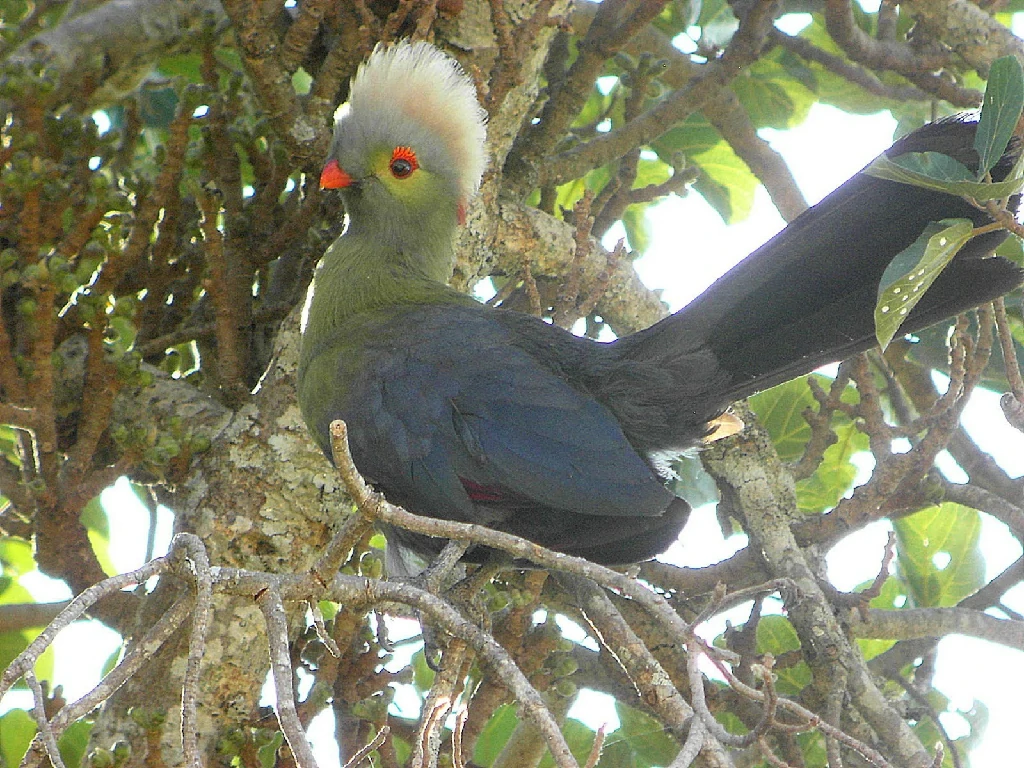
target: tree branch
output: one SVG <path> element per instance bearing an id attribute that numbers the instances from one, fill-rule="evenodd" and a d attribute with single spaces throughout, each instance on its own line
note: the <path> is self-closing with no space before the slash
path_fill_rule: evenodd
<path id="1" fill-rule="evenodd" d="M 994 59 L 1008 55 L 1024 59 L 1024 42 L 992 15 L 977 4 L 964 0 L 946 0 L 942 3 L 931 0 L 901 0 L 900 7 L 920 26 L 920 31 L 932 39 L 939 41 L 985 78 Z"/>
<path id="2" fill-rule="evenodd" d="M 952 634 L 961 634 L 986 640 L 1018 650 L 1024 650 L 1024 622 L 991 616 L 981 611 L 957 607 L 945 608 L 924 608 L 893 610 L 869 609 L 866 613 L 852 610 L 850 621 L 851 630 L 856 637 L 902 640 L 929 638 L 939 638 Z"/>
<path id="3" fill-rule="evenodd" d="M 197 41 L 223 30 L 227 21 L 219 0 L 107 0 L 84 12 L 64 19 L 54 27 L 43 31 L 21 44 L 10 56 L 10 61 L 28 68 L 43 66 L 55 80 L 57 86 L 48 99 L 53 103 L 80 97 L 82 89 L 90 94 L 94 107 L 105 105 L 134 89 L 151 70 L 153 60 L 159 55 L 191 48 Z"/>

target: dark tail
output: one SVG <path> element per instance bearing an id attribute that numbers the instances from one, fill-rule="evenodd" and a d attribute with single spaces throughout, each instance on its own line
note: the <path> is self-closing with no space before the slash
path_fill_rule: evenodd
<path id="1" fill-rule="evenodd" d="M 874 311 L 880 279 L 893 257 L 915 241 L 929 223 L 947 218 L 967 218 L 979 225 L 989 223 L 990 217 L 958 197 L 858 174 L 723 276 L 686 308 L 648 329 L 618 342 L 621 360 L 671 366 L 675 357 L 682 378 L 692 372 L 696 358 L 703 357 L 718 370 L 706 380 L 715 382 L 714 392 L 706 392 L 701 407 L 706 411 L 676 418 L 709 418 L 724 405 L 875 345 Z M 994 232 L 971 240 L 930 288 L 900 331 L 913 332 L 1004 294 L 1020 284 L 1024 275 L 1012 262 L 990 254 L 1006 238 L 1006 232 Z M 976 123 L 953 120 L 930 124 L 898 141 L 886 154 L 890 157 L 909 152 L 935 151 L 952 156 L 969 167 L 977 167 L 977 156 L 973 148 Z M 991 173 L 995 179 L 1006 175 L 1016 158 L 1009 152 Z"/>

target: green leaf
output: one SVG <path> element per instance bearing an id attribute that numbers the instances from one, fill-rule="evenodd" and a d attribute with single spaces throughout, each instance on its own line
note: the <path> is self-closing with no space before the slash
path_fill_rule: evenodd
<path id="1" fill-rule="evenodd" d="M 801 644 L 795 629 L 786 617 L 779 615 L 767 615 L 760 618 L 757 627 L 757 653 L 770 653 L 776 656 L 780 656 L 785 653 L 800 650 Z M 791 666 L 775 668 L 776 682 L 779 692 L 788 695 L 798 695 L 811 680 L 810 669 L 805 662 L 801 661 Z"/>
<path id="2" fill-rule="evenodd" d="M 505 704 L 499 707 L 485 725 L 476 744 L 473 757 L 473 762 L 479 765 L 486 766 L 492 765 L 511 736 L 518 722 L 515 704 Z"/>
<path id="3" fill-rule="evenodd" d="M 805 661 L 801 660 L 791 666 L 779 667 L 775 668 L 776 682 L 777 691 L 784 695 L 796 697 L 811 683 L 812 679 L 810 668 Z"/>
<path id="4" fill-rule="evenodd" d="M 897 119 L 912 114 L 913 127 L 918 127 L 932 117 L 928 112 L 934 105 L 945 114 L 951 113 L 943 102 L 906 101 L 883 97 L 868 91 L 860 85 L 819 63 L 805 61 L 794 56 L 780 58 L 791 70 L 795 67 L 805 70 L 814 78 L 810 86 L 821 102 L 835 107 L 843 111 L 858 114 L 872 114 L 884 110 L 890 110 Z M 822 14 L 813 14 L 811 23 L 800 32 L 799 37 L 809 42 L 822 51 L 840 57 L 845 57 L 845 53 L 837 45 L 827 30 Z M 892 72 L 875 73 L 883 84 L 894 89 L 908 86 L 906 79 Z M 808 75 L 800 74 L 801 81 L 805 81 Z"/>
<path id="5" fill-rule="evenodd" d="M 811 730 L 798 734 L 796 740 L 803 754 L 805 768 L 827 768 L 828 764 L 826 747 L 824 735 L 819 730 Z"/>
<path id="6" fill-rule="evenodd" d="M 630 205 L 624 210 L 621 221 L 626 232 L 627 241 L 631 252 L 635 252 L 636 257 L 645 252 L 649 244 L 651 236 L 649 223 L 645 214 L 647 205 Z"/>
<path id="7" fill-rule="evenodd" d="M 601 191 L 607 184 L 611 177 L 611 166 L 606 165 L 588 172 L 583 178 L 574 180 L 558 187 L 555 202 L 555 211 L 561 210 L 566 211 L 571 210 L 582 197 L 584 193 L 588 189 L 596 193 Z"/>
<path id="8" fill-rule="evenodd" d="M 723 18 L 725 18 L 735 21 L 735 17 L 727 0 L 704 0 L 700 8 L 699 14 L 695 22 L 696 26 L 703 27 L 719 21 Z"/>
<path id="9" fill-rule="evenodd" d="M 636 178 L 633 184 L 633 189 L 641 189 L 648 186 L 662 184 L 672 177 L 672 170 L 669 164 L 659 159 L 654 159 L 645 157 L 641 157 L 637 166 L 637 173 Z"/>
<path id="10" fill-rule="evenodd" d="M 953 503 L 945 503 L 893 522 L 897 537 L 898 552 L 897 563 L 899 574 L 907 586 L 914 607 L 946 607 L 954 605 L 984 584 L 985 564 L 978 542 L 981 525 L 980 513 L 976 510 Z"/>
<path id="11" fill-rule="evenodd" d="M 21 584 L 10 576 L 0 577 L 0 604 L 8 604 L 31 603 L 36 601 L 28 590 Z"/>
<path id="12" fill-rule="evenodd" d="M 1024 70 L 1015 56 L 1005 56 L 996 60 L 991 66 L 974 144 L 980 159 L 977 178 L 982 179 L 1001 158 L 1018 123 L 1024 103 Z"/>
<path id="13" fill-rule="evenodd" d="M 312 81 L 312 77 L 304 68 L 300 67 L 292 76 L 292 84 L 296 93 L 302 95 L 307 95 L 310 91 Z"/>
<path id="14" fill-rule="evenodd" d="M 422 648 L 415 652 L 412 658 L 413 675 L 413 683 L 418 692 L 423 692 L 428 691 L 433 684 L 436 673 L 426 662 L 424 650 Z"/>
<path id="15" fill-rule="evenodd" d="M 790 462 L 799 459 L 812 431 L 803 416 L 803 411 L 815 403 L 805 379 L 801 378 L 793 380 L 756 394 L 749 399 L 750 405 L 765 428 L 769 431 L 777 452 L 783 461 Z M 824 387 L 829 385 L 828 379 L 821 377 Z"/>
<path id="16" fill-rule="evenodd" d="M 984 701 L 974 698 L 971 707 L 968 711 L 957 707 L 958 712 L 970 726 L 970 734 L 955 740 L 961 750 L 960 754 L 968 754 L 981 744 L 989 722 L 990 716 L 989 710 Z"/>
<path id="17" fill-rule="evenodd" d="M 955 159 L 939 152 L 909 152 L 890 158 L 883 154 L 870 164 L 864 172 L 877 177 L 899 182 L 913 184 L 918 181 L 935 183 L 931 188 L 946 192 L 949 187 L 943 186 L 950 182 L 973 181 L 974 176 L 967 167 Z"/>
<path id="18" fill-rule="evenodd" d="M 850 489 L 859 469 L 852 461 L 853 455 L 869 450 L 869 438 L 852 422 L 838 417 L 834 420 L 833 428 L 838 441 L 826 450 L 821 463 L 813 474 L 797 483 L 797 499 L 800 510 L 809 514 L 818 514 L 834 507 Z"/>
<path id="19" fill-rule="evenodd" d="M 410 743 L 407 739 L 397 735 L 392 732 L 392 740 L 395 747 L 396 761 L 397 765 L 407 765 L 412 752 L 412 748 Z"/>
<path id="20" fill-rule="evenodd" d="M 1024 266 L 1024 240 L 1018 237 L 1007 237 L 996 249 L 994 254 L 1010 260 L 1018 266 Z"/>
<path id="21" fill-rule="evenodd" d="M 591 751 L 596 735 L 594 731 L 579 721 L 569 717 L 562 726 L 562 733 L 569 748 L 578 763 L 583 764 Z M 554 760 L 548 752 L 539 763 L 538 768 L 555 768 Z M 622 765 L 632 765 L 608 757 L 607 751 L 602 751 L 602 763 L 607 762 L 609 766 Z M 605 746 L 607 750 L 611 745 L 606 741 Z"/>
<path id="22" fill-rule="evenodd" d="M 1005 180 L 998 182 L 981 182 L 973 180 L 973 174 L 962 164 L 948 156 L 933 152 L 907 153 L 891 159 L 884 155 L 879 156 L 861 172 L 874 177 L 927 189 L 968 197 L 981 201 L 1005 198 L 1017 193 L 1024 185 L 1024 179 L 1014 172 Z"/>
<path id="23" fill-rule="evenodd" d="M 897 255 L 886 269 L 879 286 L 879 295 L 875 310 L 876 337 L 883 350 L 890 342 L 913 308 L 963 245 L 973 236 L 973 223 L 965 219 L 949 219 L 930 224 L 916 241 Z"/>
<path id="24" fill-rule="evenodd" d="M 340 605 L 332 601 L 324 600 L 319 600 L 318 606 L 325 621 L 329 621 L 333 620 L 340 610 Z"/>
<path id="25" fill-rule="evenodd" d="M 99 495 L 87 503 L 80 516 L 80 520 L 86 528 L 104 537 L 109 537 L 109 520 L 106 512 L 100 500 Z"/>
<path id="26" fill-rule="evenodd" d="M 30 641 L 22 631 L 12 631 L 0 633 L 0 665 L 5 668 L 27 647 Z"/>
<path id="27" fill-rule="evenodd" d="M 732 81 L 729 87 L 737 96 L 748 113 L 751 122 L 755 128 L 770 127 L 782 130 L 794 127 L 804 121 L 814 101 L 814 95 L 803 82 L 795 78 L 779 59 L 779 54 L 772 54 L 759 60 Z"/>
<path id="28" fill-rule="evenodd" d="M 36 732 L 36 723 L 28 712 L 20 709 L 13 709 L 0 717 L 0 755 L 4 766 L 16 766 L 20 764 Z"/>
<path id="29" fill-rule="evenodd" d="M 858 471 L 852 460 L 852 456 L 868 449 L 868 440 L 844 414 L 835 414 L 832 425 L 838 441 L 826 450 L 821 463 L 813 475 L 797 482 L 798 504 L 801 510 L 810 514 L 816 514 L 832 507 L 848 492 Z M 803 416 L 805 410 L 816 406 L 805 376 L 754 395 L 748 401 L 771 436 L 782 461 L 794 462 L 802 456 L 811 433 L 810 427 Z M 815 375 L 818 384 L 827 389 L 833 382 L 828 377 Z M 856 396 L 851 386 L 843 394 L 843 400 L 850 401 Z"/>
<path id="30" fill-rule="evenodd" d="M 39 634 L 39 630 L 29 629 L 0 633 L 0 669 L 6 668 L 15 657 L 23 651 Z M 20 604 L 37 602 L 29 590 L 9 576 L 0 577 L 0 604 Z M 51 646 L 40 656 L 35 665 L 36 676 L 42 679 L 52 679 L 54 654 Z M 25 683 L 18 683 L 20 688 Z"/>
<path id="31" fill-rule="evenodd" d="M 122 656 L 123 647 L 119 647 L 112 651 L 108 656 L 101 667 L 100 676 L 105 676 L 117 666 Z"/>
<path id="32" fill-rule="evenodd" d="M 733 223 L 749 215 L 753 201 L 754 192 L 759 182 L 749 168 L 704 116 L 698 113 L 689 117 L 680 125 L 667 132 L 650 145 L 664 162 L 670 163 L 675 155 L 680 154 L 700 169 L 701 173 L 693 186 L 721 216 L 726 223 Z"/>
<path id="33" fill-rule="evenodd" d="M 878 595 L 871 600 L 869 604 L 871 608 L 882 610 L 896 610 L 904 605 L 908 596 L 906 586 L 901 579 L 890 575 L 885 581 Z M 858 638 L 857 643 L 865 659 L 869 660 L 888 650 L 896 644 L 896 640 L 888 639 Z M 873 579 L 860 585 L 855 591 L 862 591 L 872 585 Z"/>
<path id="34" fill-rule="evenodd" d="M 721 15 L 701 28 L 700 42 L 711 48 L 724 48 L 736 33 L 739 23 L 735 16 L 730 13 Z"/>
<path id="35" fill-rule="evenodd" d="M 19 440 L 14 429 L 5 425 L 0 425 L 0 454 L 16 467 L 22 466 Z"/>
<path id="36" fill-rule="evenodd" d="M 693 186 L 721 216 L 726 223 L 735 223 L 748 217 L 753 205 L 754 192 L 759 182 L 746 164 L 727 143 L 722 142 L 711 149 L 692 158 L 702 172 Z"/>
<path id="37" fill-rule="evenodd" d="M 749 728 L 746 723 L 742 720 L 733 712 L 724 708 L 722 708 L 715 713 L 717 719 L 725 728 L 729 733 L 741 735 L 749 732 Z"/>
<path id="38" fill-rule="evenodd" d="M 124 357 L 134 343 L 138 332 L 131 318 L 120 316 L 113 316 L 108 318 L 108 336 L 107 341 L 109 348 L 114 354 L 116 358 Z"/>
<path id="39" fill-rule="evenodd" d="M 164 129 L 168 128 L 177 112 L 179 102 L 178 95 L 174 88 L 141 88 L 136 91 L 136 97 L 139 114 L 143 126 L 150 129 Z"/>
<path id="40" fill-rule="evenodd" d="M 178 54 L 162 57 L 157 64 L 157 71 L 169 78 L 180 77 L 190 82 L 202 82 L 202 56 L 196 53 L 188 53 L 186 54 Z"/>
<path id="41" fill-rule="evenodd" d="M 799 637 L 794 627 L 786 617 L 781 615 L 764 615 L 759 621 L 757 627 L 757 650 L 759 654 L 770 653 L 777 656 L 787 652 L 799 650 L 801 646 Z"/>
<path id="42" fill-rule="evenodd" d="M 0 668 L 6 668 L 38 635 L 40 631 L 26 630 L 0 633 Z M 38 679 L 53 680 L 54 652 L 51 644 L 40 656 L 33 667 Z M 19 681 L 16 686 L 20 688 L 25 686 L 23 681 Z"/>
<path id="43" fill-rule="evenodd" d="M 939 729 L 931 718 L 921 718 L 912 725 L 912 730 L 921 743 L 930 745 L 941 743 L 945 734 Z M 955 768 L 956 764 L 953 762 L 951 752 L 947 749 L 944 753 L 941 768 Z M 945 711 L 945 705 L 937 708 L 933 707 L 933 711 L 941 713 Z"/>
<path id="44" fill-rule="evenodd" d="M 687 157 L 692 157 L 708 151 L 724 142 L 723 138 L 702 113 L 696 113 L 689 117 L 680 124 L 668 131 L 652 143 L 652 147 L 665 162 L 670 163 L 673 154 L 680 153 Z"/>
<path id="45" fill-rule="evenodd" d="M 5 575 L 20 575 L 36 570 L 31 542 L 13 538 L 5 538 L 0 543 L 0 564 Z"/>
<path id="46" fill-rule="evenodd" d="M 627 763 L 623 760 L 610 762 L 609 765 L 664 766 L 670 764 L 679 750 L 679 745 L 667 734 L 663 725 L 648 715 L 632 707 L 616 702 L 615 709 L 620 721 L 620 728 L 611 735 L 606 743 L 624 751 L 628 747 L 630 755 L 623 754 L 622 758 L 631 757 L 632 761 Z M 604 761 L 604 753 L 602 753 L 602 764 Z M 609 757 L 614 756 L 614 751 Z"/>
<path id="47" fill-rule="evenodd" d="M 601 117 L 606 115 L 614 97 L 615 90 L 614 88 L 607 94 L 603 93 L 595 86 L 591 91 L 587 101 L 573 123 L 573 126 L 578 127 L 587 126 L 597 122 Z"/>
<path id="48" fill-rule="evenodd" d="M 273 768 L 277 763 L 277 756 L 279 748 L 284 742 L 283 733 L 279 732 L 274 735 L 271 742 L 262 746 L 257 749 L 257 755 L 261 768 Z"/>
<path id="49" fill-rule="evenodd" d="M 80 720 L 71 724 L 61 736 L 58 742 L 59 751 L 65 766 L 78 766 L 82 765 L 93 723 L 87 720 Z"/>
<path id="50" fill-rule="evenodd" d="M 869 604 L 871 608 L 883 610 L 894 610 L 904 605 L 907 597 L 905 586 L 901 579 L 890 575 L 885 581 L 878 595 L 871 599 Z M 873 579 L 860 584 L 856 591 L 861 591 L 873 585 Z"/>

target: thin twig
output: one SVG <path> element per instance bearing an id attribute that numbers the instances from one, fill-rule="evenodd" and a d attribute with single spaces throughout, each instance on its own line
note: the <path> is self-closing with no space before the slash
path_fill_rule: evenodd
<path id="1" fill-rule="evenodd" d="M 212 597 L 213 581 L 206 547 L 198 536 L 188 533 L 178 533 L 172 540 L 172 551 L 175 555 L 187 557 L 193 569 L 196 589 L 196 601 L 189 641 L 182 690 L 182 742 L 186 765 L 190 768 L 202 768 L 202 760 L 199 747 L 198 696 L 200 685 L 200 668 L 212 615 Z"/>
<path id="2" fill-rule="evenodd" d="M 703 747 L 705 740 L 709 735 L 701 718 L 692 718 L 689 732 L 681 750 L 677 754 L 669 768 L 689 768 Z"/>
<path id="3" fill-rule="evenodd" d="M 372 523 L 364 515 L 352 514 L 346 520 L 342 527 L 334 536 L 320 557 L 310 570 L 323 584 L 329 583 L 331 577 L 341 566 L 355 546 L 372 527 Z"/>
<path id="4" fill-rule="evenodd" d="M 995 320 L 1007 378 L 1013 396 L 1020 402 L 1024 402 L 1024 382 L 1016 354 L 1015 343 L 1006 313 L 1005 300 L 1001 297 L 993 302 Z"/>
<path id="5" fill-rule="evenodd" d="M 55 768 L 65 768 L 56 739 L 45 711 L 45 696 L 33 669 L 25 670 L 24 678 L 33 695 L 33 702 L 32 713 L 38 729 L 37 737 L 42 743 L 50 760 Z"/>
<path id="6" fill-rule="evenodd" d="M 336 642 L 327 631 L 325 624 L 323 615 L 317 601 L 310 601 L 309 606 L 315 629 L 318 637 L 333 657 L 340 658 L 341 652 Z"/>
<path id="7" fill-rule="evenodd" d="M 276 711 L 280 726 L 298 768 L 316 768 L 317 763 L 297 712 L 293 684 L 293 674 L 289 652 L 287 620 L 282 599 L 278 590 L 271 586 L 259 593 L 256 601 L 264 616 L 267 626 L 267 640 L 277 702 Z"/>
<path id="8" fill-rule="evenodd" d="M 602 724 L 595 733 L 595 737 L 589 754 L 583 768 L 595 768 L 600 758 L 606 735 L 606 725 Z"/>
<path id="9" fill-rule="evenodd" d="M 373 751 L 383 745 L 390 733 L 390 726 L 384 725 L 377 733 L 371 741 L 352 755 L 344 764 L 343 768 L 356 768 L 359 764 L 370 756 Z"/>

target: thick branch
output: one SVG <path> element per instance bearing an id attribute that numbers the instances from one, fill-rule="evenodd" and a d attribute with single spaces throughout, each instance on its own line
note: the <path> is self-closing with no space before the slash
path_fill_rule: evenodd
<path id="1" fill-rule="evenodd" d="M 727 496 L 742 510 L 752 547 L 762 552 L 772 576 L 791 579 L 797 586 L 801 598 L 788 606 L 790 617 L 801 638 L 803 653 L 814 675 L 814 687 L 823 707 L 832 690 L 841 691 L 845 684 L 856 706 L 891 751 L 898 765 L 927 766 L 931 761 L 919 740 L 877 686 L 858 650 L 850 643 L 818 581 L 806 556 L 801 550 L 790 528 L 790 523 L 797 515 L 793 484 L 771 446 L 767 435 L 753 418 L 741 437 L 742 449 L 732 440 L 719 442 L 732 444 L 730 452 L 718 443 L 705 454 L 705 463 Z"/>
<path id="2" fill-rule="evenodd" d="M 1024 42 L 977 3 L 966 0 L 946 0 L 939 2 L 932 0 L 901 0 L 901 9 L 910 15 L 920 27 L 920 31 L 940 41 L 984 77 L 993 61 L 1002 56 L 1011 55 L 1024 60 Z"/>
<path id="3" fill-rule="evenodd" d="M 948 56 L 933 52 L 927 53 L 915 50 L 905 43 L 882 41 L 872 38 L 858 26 L 855 19 L 851 0 L 826 0 L 825 5 L 826 26 L 833 39 L 846 51 L 850 58 L 874 69 L 885 69 L 908 73 L 923 73 L 941 69 L 948 61 Z"/>
<path id="4" fill-rule="evenodd" d="M 295 163 L 301 167 L 317 162 L 324 156 L 329 138 L 328 132 L 311 121 L 300 101 L 291 82 L 291 74 L 278 56 L 278 34 L 267 18 L 259 16 L 259 11 L 265 7 L 238 0 L 226 0 L 223 5 L 234 25 L 239 49 L 258 95 L 278 136 L 286 143 Z"/>
<path id="5" fill-rule="evenodd" d="M 58 86 L 50 97 L 57 102 L 76 94 L 84 83 L 103 84 L 92 98 L 97 105 L 111 101 L 131 90 L 151 71 L 154 59 L 159 55 L 189 48 L 213 31 L 223 28 L 227 21 L 219 0 L 108 0 L 85 12 L 74 15 L 22 44 L 11 56 L 11 61 L 31 67 L 42 64 L 58 79 Z"/>
<path id="6" fill-rule="evenodd" d="M 857 610 L 851 613 L 851 629 L 856 637 L 907 640 L 923 638 L 939 638 L 952 634 L 962 634 L 986 640 L 1019 650 L 1024 650 L 1024 622 L 990 616 L 980 611 L 956 607 L 946 608 L 930 608 L 904 609 L 896 611 L 871 609 L 865 614 Z"/>

